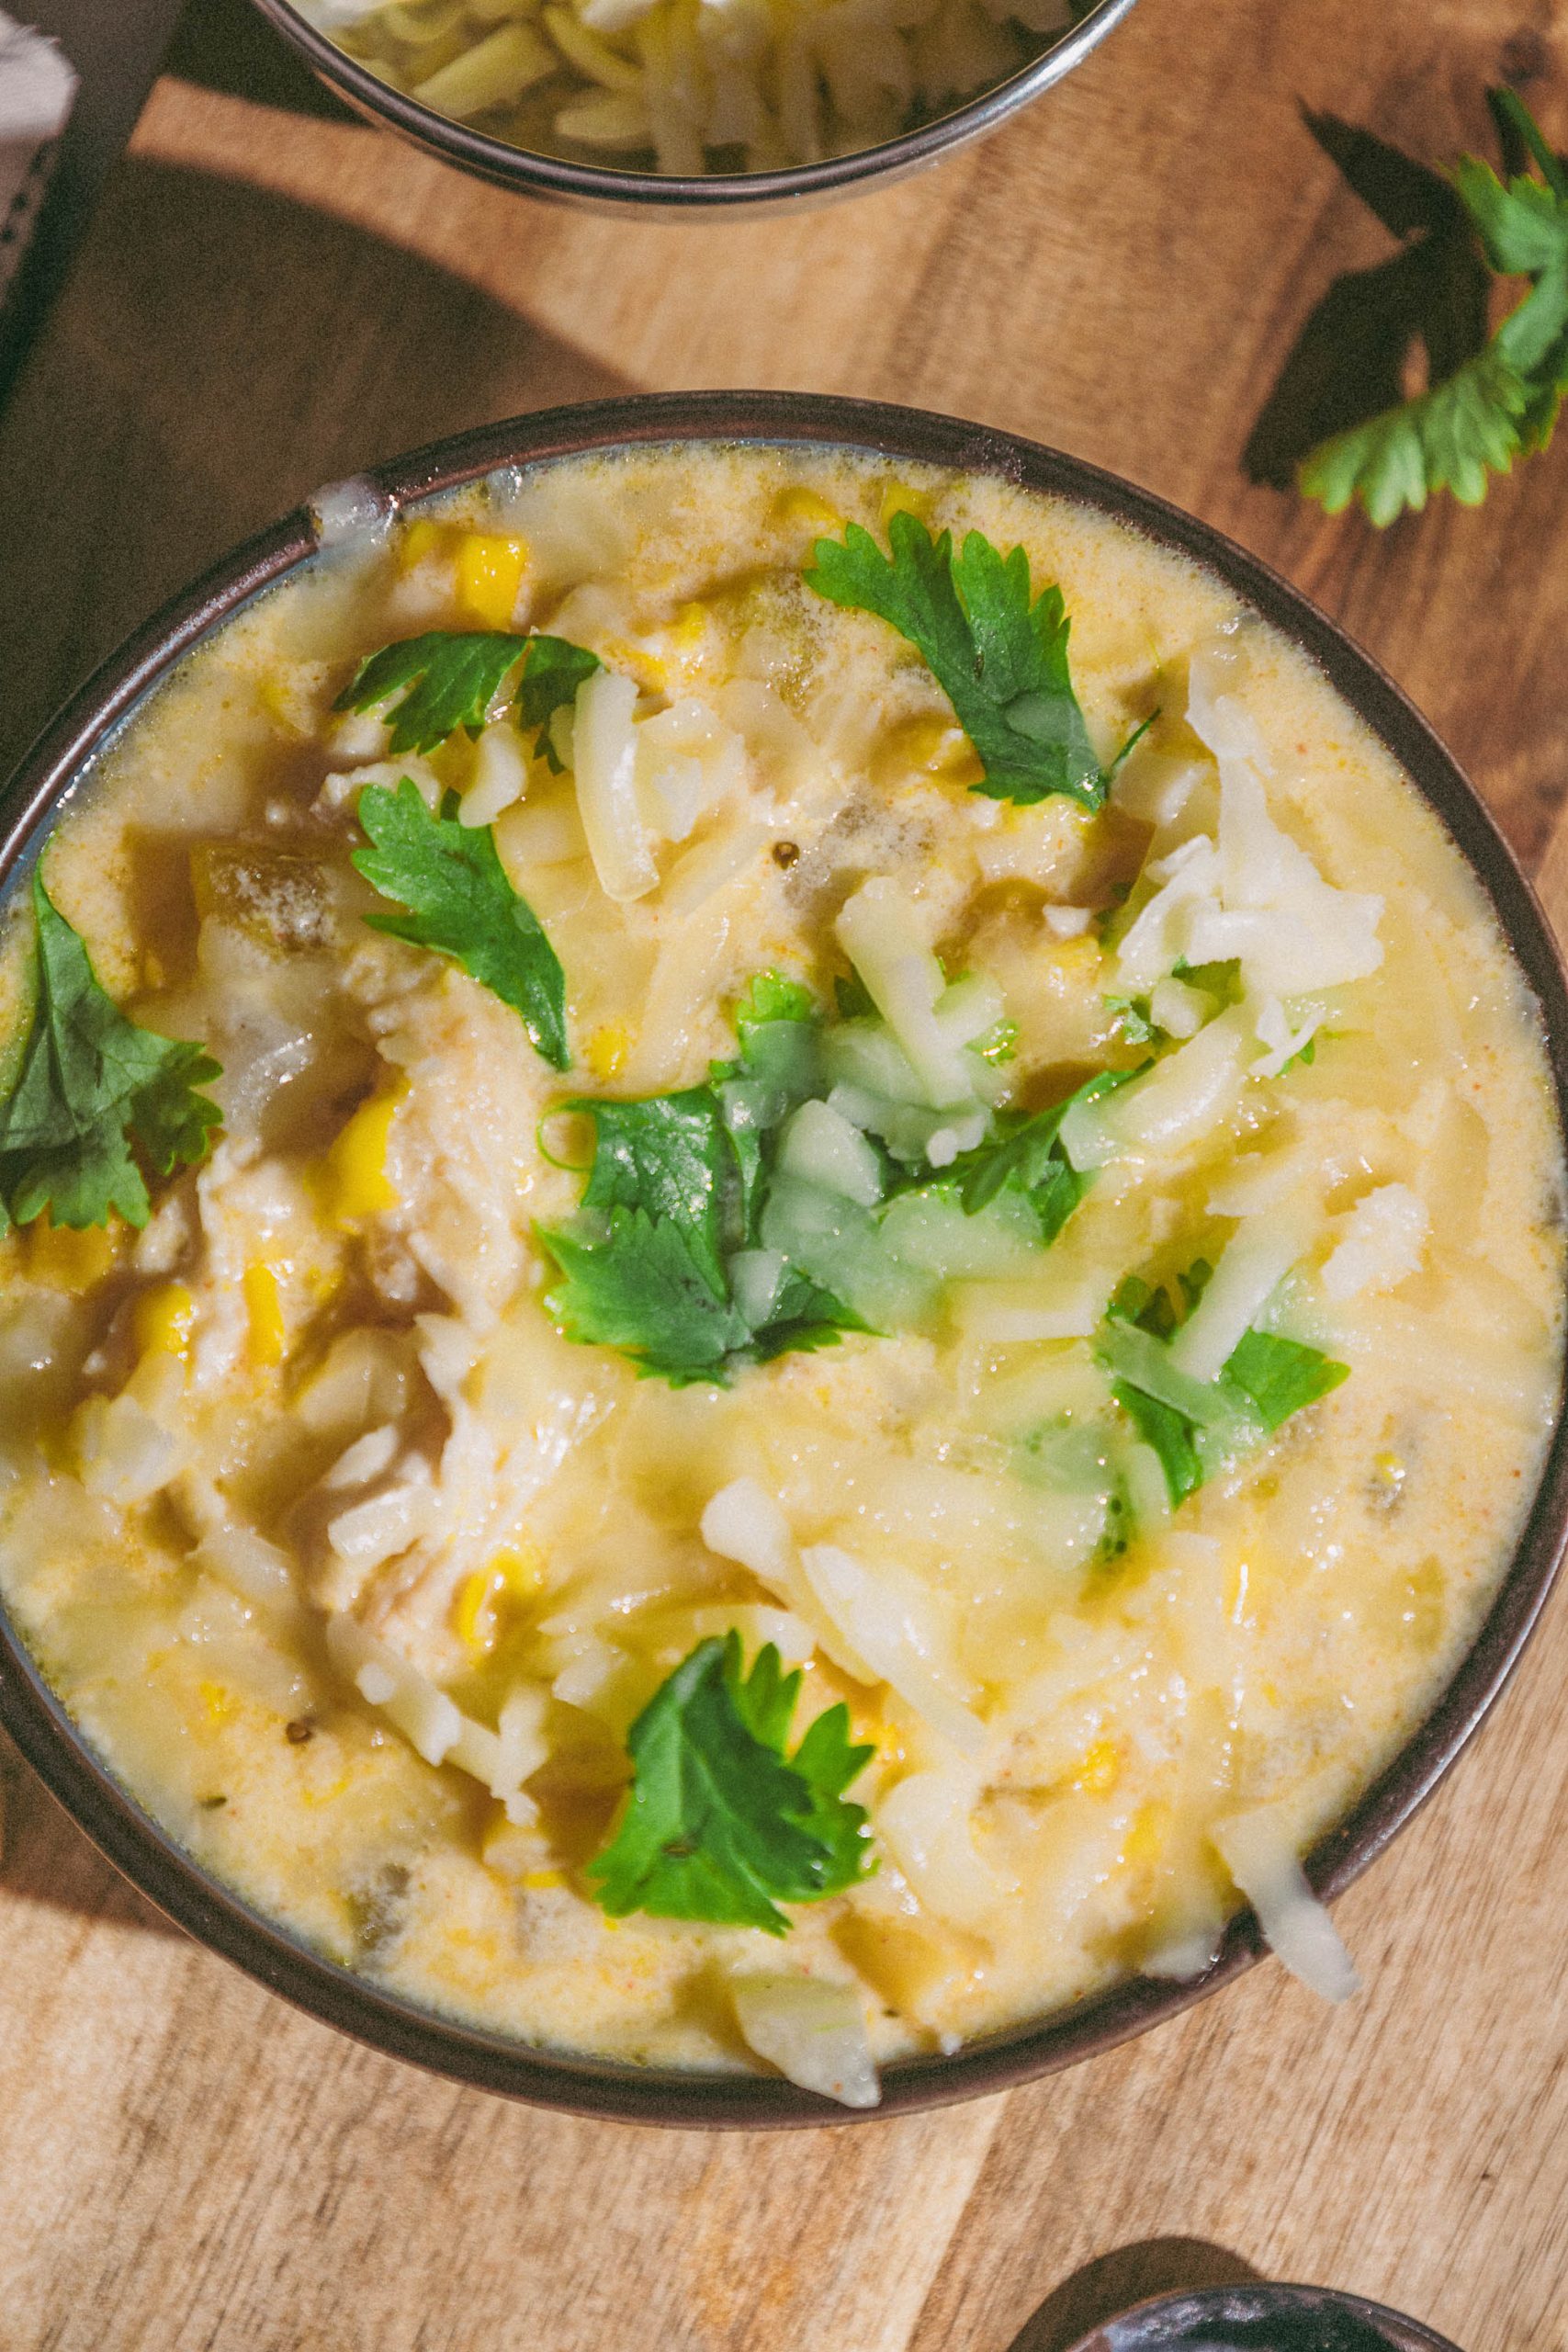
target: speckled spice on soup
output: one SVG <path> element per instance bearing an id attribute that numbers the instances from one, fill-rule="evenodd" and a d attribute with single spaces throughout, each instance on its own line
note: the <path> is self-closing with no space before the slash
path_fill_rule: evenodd
<path id="1" fill-rule="evenodd" d="M 312 1945 L 416 2001 L 547 2046 L 696 2068 L 771 2064 L 852 2101 L 875 2097 L 872 2062 L 1045 2014 L 1133 1971 L 1196 1972 L 1246 1891 L 1291 1963 L 1332 1992 L 1351 1978 L 1295 1861 L 1410 1736 L 1459 1663 L 1508 1563 L 1553 1421 L 1562 1343 L 1562 1159 L 1537 1013 L 1476 882 L 1422 801 L 1319 675 L 1211 578 L 1093 514 L 1005 486 L 781 451 L 678 451 L 563 464 L 471 492 L 316 564 L 191 660 L 107 759 L 45 851 L 49 894 L 131 1021 L 211 1054 L 222 1133 L 151 1188 L 149 1221 L 68 1230 L 29 1211 L 0 1128 L 0 1178 L 22 1223 L 0 1242 L 0 1581 L 25 1635 L 94 1747 L 191 1853 Z M 911 638 L 810 585 L 813 544 L 898 514 L 1027 552 L 1034 591 L 1060 583 L 1082 724 L 1078 797 L 1004 797 Z M 458 840 L 491 910 L 519 893 L 546 939 L 525 985 L 372 925 L 409 905 L 349 863 L 396 815 L 422 855 Z M 484 727 L 392 757 L 400 688 L 367 713 L 333 710 L 361 660 L 390 641 L 459 629 L 558 640 L 495 690 Z M 7 918 L 0 1025 L 19 1039 L 32 1001 L 33 919 L 21 894 Z M 1009 707 L 1032 746 L 1061 739 L 1066 702 L 1036 679 Z M 536 1043 L 552 954 L 564 978 L 564 1072 Z M 800 1684 L 769 1724 L 752 1708 L 768 1645 Z M 525 701 L 554 659 L 576 663 L 542 723 Z M 638 1125 L 560 1105 L 659 1099 Z"/>

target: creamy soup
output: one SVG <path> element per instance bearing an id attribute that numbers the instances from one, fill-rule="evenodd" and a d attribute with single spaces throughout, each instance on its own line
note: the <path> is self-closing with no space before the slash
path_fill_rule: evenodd
<path id="1" fill-rule="evenodd" d="M 680 175 L 776 170 L 874 147 L 1007 79 L 1070 30 L 1077 13 L 1067 0 L 297 0 L 301 14 L 384 81 L 434 110 L 519 147 L 588 164 Z"/>
<path id="2" fill-rule="evenodd" d="M 1418 1727 L 1466 1650 L 1509 1562 L 1555 1417 L 1562 1343 L 1562 1155 L 1538 1012 L 1475 878 L 1414 788 L 1307 661 L 1209 575 L 1096 514 L 1007 485 L 823 454 L 714 447 L 567 462 L 502 477 L 332 549 L 190 658 L 97 765 L 6 918 L 0 1081 L 0 1576 L 12 1613 L 93 1747 L 195 1857 L 315 1950 L 417 2002 L 540 2045 L 677 2068 L 769 2067 L 852 2104 L 875 2101 L 877 2064 L 1045 2016 L 1132 1973 L 1195 1976 L 1246 1900 L 1289 1965 L 1334 1996 L 1355 1978 L 1299 1861 Z"/>

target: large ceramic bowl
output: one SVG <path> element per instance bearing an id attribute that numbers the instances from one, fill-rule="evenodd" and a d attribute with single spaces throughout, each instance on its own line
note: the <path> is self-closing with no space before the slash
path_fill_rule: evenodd
<path id="1" fill-rule="evenodd" d="M 377 469 L 359 489 L 400 508 L 505 468 L 637 446 L 716 441 L 851 448 L 970 472 L 998 471 L 1028 488 L 1077 499 L 1203 565 L 1304 650 L 1404 767 L 1476 872 L 1543 1010 L 1560 1118 L 1568 1129 L 1568 982 L 1542 913 L 1478 797 L 1423 719 L 1375 664 L 1299 593 L 1224 537 L 1130 483 L 1027 441 L 934 414 L 844 400 L 776 394 L 707 393 L 619 401 L 550 412 L 458 436 Z M 11 1627 L 0 1614 L 0 1718 L 50 1788 L 115 1864 L 186 1930 L 300 2007 L 384 2051 L 499 2092 L 565 2109 L 665 2124 L 761 2127 L 846 2120 L 850 2114 L 777 2079 L 733 2074 L 680 2074 L 545 2052 L 427 2012 L 309 1950 L 207 1873 L 119 1786 L 80 1736 Z M 254 599 L 317 557 L 323 525 L 303 510 L 241 548 L 159 615 L 103 667 L 37 744 L 0 801 L 0 897 L 18 885 L 62 806 L 108 742 L 180 660 Z M 1568 1424 L 1561 1418 L 1507 1577 L 1473 1645 L 1432 1714 L 1351 1813 L 1308 1857 L 1307 1873 L 1320 1895 L 1336 1896 L 1373 1860 L 1433 1790 L 1493 1704 L 1529 1638 L 1555 1577 L 1568 1529 Z M 1093 2055 L 1172 2016 L 1232 1981 L 1266 1950 L 1255 1917 L 1245 1912 L 1233 1920 L 1216 1961 L 1200 1979 L 1179 1984 L 1136 1977 L 1064 2012 L 966 2046 L 952 2056 L 922 2056 L 886 2067 L 879 2114 L 898 2114 L 996 2091 Z"/>
<path id="2" fill-rule="evenodd" d="M 441 158 L 517 191 L 613 212 L 629 207 L 671 217 L 799 209 L 903 177 L 995 127 L 1072 71 L 1134 5 L 1134 0 L 1094 0 L 1050 47 L 1006 79 L 963 101 L 937 119 L 879 144 L 814 163 L 761 172 L 678 176 L 576 162 L 512 144 L 447 117 L 393 88 L 305 20 L 288 0 L 255 0 L 262 13 L 324 82 L 362 116 L 385 124 Z"/>

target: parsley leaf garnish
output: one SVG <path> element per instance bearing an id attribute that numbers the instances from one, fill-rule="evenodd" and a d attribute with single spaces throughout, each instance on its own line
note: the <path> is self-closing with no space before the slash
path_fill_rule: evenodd
<path id="1" fill-rule="evenodd" d="M 625 1811 L 611 1841 L 586 1868 L 598 1901 L 612 1917 L 632 1913 L 749 1927 L 782 1937 L 791 1926 L 778 1905 L 816 1901 L 853 1884 L 873 1868 L 866 1813 L 842 1797 L 875 1750 L 850 1743 L 848 1709 L 841 1702 L 816 1719 L 791 1758 L 785 1749 L 802 1673 L 783 1674 L 777 1648 L 766 1645 L 746 1677 L 739 1635 L 705 1640 L 671 1674 L 632 1725 L 627 1741 L 634 1774 Z"/>
<path id="2" fill-rule="evenodd" d="M 405 776 L 395 790 L 367 786 L 359 796 L 356 815 L 372 845 L 351 857 L 355 869 L 379 892 L 410 910 L 401 916 L 367 915 L 368 924 L 394 937 L 449 956 L 519 1013 L 536 1051 L 558 1070 L 570 1065 L 566 1034 L 565 979 L 561 965 L 531 909 L 511 886 L 488 827 L 464 827 L 453 813 L 455 796 L 440 817 L 431 812 L 413 782 Z"/>
<path id="3" fill-rule="evenodd" d="M 944 691 L 986 773 L 976 790 L 1024 806 L 1062 794 L 1092 809 L 1101 804 L 1110 782 L 1094 752 L 1071 681 L 1067 651 L 1070 625 L 1060 589 L 1053 584 L 1033 596 L 1028 557 L 1021 547 L 1006 557 L 979 532 L 969 532 L 956 556 L 948 530 L 936 540 L 915 515 L 899 510 L 888 523 L 889 556 L 860 525 L 849 524 L 843 542 L 818 540 L 806 584 L 839 606 L 878 614 L 917 648 Z"/>
<path id="4" fill-rule="evenodd" d="M 512 704 L 521 730 L 535 730 L 535 746 L 556 774 L 562 768 L 548 730 L 558 709 L 572 703 L 580 684 L 603 665 L 596 655 L 565 639 L 540 633 L 526 637 L 497 632 L 431 631 L 387 645 L 365 660 L 333 705 L 336 710 L 366 711 L 407 688 L 391 717 L 389 748 L 393 756 L 434 751 L 460 728 L 477 738 L 507 676 L 522 663 Z"/>
<path id="5" fill-rule="evenodd" d="M 1254 1329 L 1245 1333 L 1213 1382 L 1198 1383 L 1166 1360 L 1166 1344 L 1196 1306 L 1213 1269 L 1201 1259 L 1178 1278 L 1178 1290 L 1153 1289 L 1139 1277 L 1128 1277 L 1111 1301 L 1099 1347 L 1101 1359 L 1112 1374 L 1112 1395 L 1160 1461 L 1173 1508 L 1184 1501 L 1236 1448 L 1272 1434 L 1292 1415 L 1327 1395 L 1349 1376 L 1349 1368 L 1304 1343 Z"/>
<path id="6" fill-rule="evenodd" d="M 222 1115 L 217 1104 L 197 1091 L 222 1073 L 199 1045 L 172 1040 L 130 1023 L 98 983 L 84 941 L 55 908 L 36 871 L 31 890 L 36 921 L 34 1013 L 15 1082 L 0 1108 L 0 1227 L 28 1224 L 47 1208 L 54 1224 L 80 1228 L 105 1224 L 116 1211 L 135 1227 L 146 1225 L 152 1206 L 141 1160 L 158 1177 L 205 1159 Z"/>
<path id="7" fill-rule="evenodd" d="M 1282 482 L 1295 456 L 1298 487 L 1335 514 L 1358 498 L 1379 527 L 1445 488 L 1464 504 L 1479 503 L 1493 474 L 1508 472 L 1516 458 L 1547 445 L 1568 382 L 1568 174 L 1515 92 L 1496 89 L 1487 94 L 1508 151 L 1538 166 L 1539 179 L 1521 170 L 1505 181 L 1482 159 L 1462 157 L 1447 180 L 1334 118 L 1307 117 L 1308 126 L 1366 203 L 1404 243 L 1390 262 L 1337 281 L 1313 317 L 1247 446 L 1253 478 Z M 1530 290 L 1489 334 L 1486 300 L 1492 277 L 1529 277 Z M 1402 369 L 1417 340 L 1427 348 L 1428 388 L 1411 398 L 1400 398 Z M 1303 452 L 1291 437 L 1292 407 L 1315 417 L 1318 437 Z"/>

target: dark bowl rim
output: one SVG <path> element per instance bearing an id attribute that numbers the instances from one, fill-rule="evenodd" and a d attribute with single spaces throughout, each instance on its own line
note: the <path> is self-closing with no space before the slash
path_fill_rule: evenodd
<path id="1" fill-rule="evenodd" d="M 810 164 L 763 172 L 670 175 L 581 164 L 492 138 L 392 88 L 304 18 L 290 0 L 254 0 L 254 5 L 283 39 L 305 57 L 315 74 L 357 111 L 388 125 L 428 152 L 519 193 L 609 209 L 631 207 L 671 217 L 726 211 L 736 216 L 840 198 L 869 185 L 900 178 L 989 130 L 1072 72 L 1136 4 L 1136 0 L 1097 0 L 1047 49 L 1016 72 L 931 121 L 875 145 Z"/>
<path id="2" fill-rule="evenodd" d="M 1223 2287 L 1168 2290 L 1147 2298 L 1099 2322 L 1087 2335 L 1066 2348 L 1066 2352 L 1106 2352 L 1110 2330 L 1190 2305 L 1198 2321 L 1224 2321 L 1229 2316 L 1222 2307 L 1229 2297 L 1254 2297 L 1272 2303 L 1275 2311 L 1296 2310 L 1311 2315 L 1325 2304 L 1361 2321 L 1389 2337 L 1390 2352 L 1460 2352 L 1460 2348 L 1424 2323 L 1392 2307 L 1354 2293 L 1323 2286 L 1248 2278 Z M 1136 2342 L 1127 2344 L 1124 2352 L 1140 2352 Z"/>
<path id="3" fill-rule="evenodd" d="M 1185 2010 L 1250 1967 L 1267 1950 L 1250 1911 L 1233 1919 L 1215 1962 L 1200 1978 L 1176 1983 L 1134 1977 L 1056 2016 L 976 2041 L 950 2055 L 924 2055 L 886 2067 L 879 2109 L 852 2113 L 773 2077 L 660 2071 L 533 2049 L 400 2000 L 297 1941 L 204 1871 L 117 1784 L 73 1724 L 0 1610 L 0 1720 L 65 1809 L 124 1874 L 180 1926 L 303 2009 L 362 2041 L 449 2077 L 557 2109 L 630 2121 L 721 2128 L 768 2128 L 879 2120 L 1008 2089 L 1106 2050 Z M 660 445 L 755 444 L 840 449 L 1005 480 L 1083 503 L 1203 567 L 1304 651 L 1401 764 L 1476 874 L 1542 1011 L 1560 1127 L 1568 1134 L 1568 978 L 1547 921 L 1495 821 L 1436 734 L 1379 666 L 1307 598 L 1235 541 L 1129 481 L 1020 436 L 929 412 L 807 393 L 709 391 L 601 401 L 507 420 L 434 443 L 355 478 L 389 511 L 505 469 Z M 200 641 L 321 547 L 314 510 L 302 509 L 243 544 L 167 605 L 101 666 L 37 742 L 0 796 L 0 901 L 25 872 L 74 786 L 145 696 Z M 1568 1419 L 1560 1393 L 1557 1422 L 1512 1565 L 1472 1646 L 1431 1713 L 1348 1815 L 1306 1858 L 1310 1883 L 1326 1900 L 1348 1887 L 1426 1801 L 1492 1707 L 1517 1664 L 1557 1576 L 1568 1531 Z"/>

